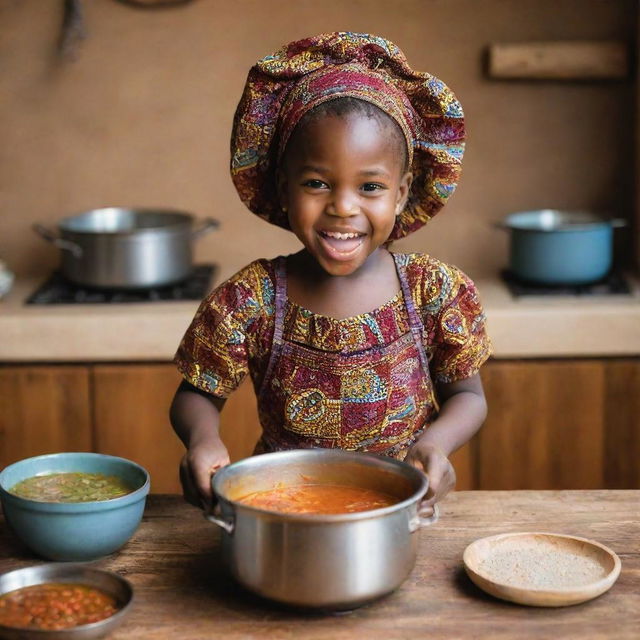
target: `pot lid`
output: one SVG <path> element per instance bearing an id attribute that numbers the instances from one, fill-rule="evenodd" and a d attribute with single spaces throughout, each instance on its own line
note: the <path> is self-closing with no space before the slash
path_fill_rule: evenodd
<path id="1" fill-rule="evenodd" d="M 512 213 L 504 218 L 502 226 L 512 229 L 535 231 L 573 231 L 583 229 L 592 229 L 599 226 L 622 226 L 625 221 L 604 218 L 593 213 L 584 211 L 566 211 L 551 209 L 542 209 Z"/>
<path id="2" fill-rule="evenodd" d="M 127 208 L 110 207 L 86 211 L 80 214 L 64 218 L 59 224 L 59 228 L 65 231 L 77 233 L 103 233 L 108 234 L 129 233 L 146 230 L 165 230 L 192 225 L 193 218 L 190 214 L 172 209 L 138 208 Z"/>

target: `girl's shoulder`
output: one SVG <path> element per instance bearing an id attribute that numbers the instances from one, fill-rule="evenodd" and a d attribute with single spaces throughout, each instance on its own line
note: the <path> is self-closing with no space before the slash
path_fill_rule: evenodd
<path id="1" fill-rule="evenodd" d="M 266 310 L 269 314 L 273 304 L 275 295 L 274 276 L 275 271 L 274 260 L 264 259 L 258 259 L 247 265 L 216 287 L 203 301 L 204 305 L 210 308 L 214 308 L 222 315 L 233 315 L 239 313 L 245 316 L 252 315 L 259 315 Z"/>
<path id="2" fill-rule="evenodd" d="M 425 253 L 408 253 L 404 254 L 396 254 L 396 259 L 404 269 L 411 294 L 418 308 L 428 308 L 432 313 L 456 298 L 461 290 L 475 291 L 474 285 L 470 278 L 460 269 Z"/>
<path id="3" fill-rule="evenodd" d="M 272 281 L 274 280 L 275 266 L 276 259 L 271 259 L 261 258 L 255 260 L 242 268 L 217 287 L 217 289 L 224 288 L 240 288 L 248 286 L 254 286 L 262 281 L 266 278 Z"/>
<path id="4" fill-rule="evenodd" d="M 412 281 L 417 281 L 422 283 L 437 284 L 449 279 L 468 278 L 458 267 L 446 263 L 426 253 L 400 253 L 395 255 L 396 260 L 404 269 L 408 277 Z"/>

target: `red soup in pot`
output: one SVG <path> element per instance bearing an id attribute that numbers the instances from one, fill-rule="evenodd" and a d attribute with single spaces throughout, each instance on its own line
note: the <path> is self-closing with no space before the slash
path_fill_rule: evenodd
<path id="1" fill-rule="evenodd" d="M 20 588 L 0 596 L 0 624 L 10 627 L 49 630 L 65 629 L 100 621 L 114 615 L 119 609 L 116 599 L 98 589 L 80 584 L 58 583 L 46 583 Z"/>
<path id="2" fill-rule="evenodd" d="M 375 490 L 354 486 L 330 484 L 300 484 L 261 491 L 249 494 L 236 500 L 243 504 L 271 511 L 299 514 L 339 514 L 365 511 L 390 506 L 397 503 L 399 499 L 394 496 Z"/>

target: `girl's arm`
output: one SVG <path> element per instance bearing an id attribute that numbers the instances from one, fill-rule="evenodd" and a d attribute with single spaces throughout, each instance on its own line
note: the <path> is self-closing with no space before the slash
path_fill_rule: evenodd
<path id="1" fill-rule="evenodd" d="M 185 499 L 194 505 L 202 507 L 210 503 L 212 498 L 211 477 L 216 470 L 230 463 L 228 452 L 219 435 L 219 416 L 226 400 L 207 394 L 183 380 L 176 392 L 170 410 L 170 419 L 175 432 L 184 444 L 187 450 L 180 464 L 180 478 Z"/>
<path id="2" fill-rule="evenodd" d="M 469 441 L 479 429 L 486 417 L 487 406 L 479 373 L 469 378 L 455 382 L 438 385 L 437 390 L 441 405 L 439 415 L 410 449 L 405 460 L 424 471 L 429 478 L 429 490 L 422 506 L 431 507 L 455 487 L 456 475 L 448 457 L 456 450 Z"/>

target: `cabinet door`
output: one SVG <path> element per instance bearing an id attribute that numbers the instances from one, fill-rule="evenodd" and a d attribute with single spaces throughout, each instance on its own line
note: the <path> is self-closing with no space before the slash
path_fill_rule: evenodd
<path id="1" fill-rule="evenodd" d="M 640 489 L 640 359 L 607 360 L 605 367 L 606 402 L 604 423 L 605 427 L 605 449 L 606 453 L 605 472 L 605 486 L 609 489 Z"/>
<path id="2" fill-rule="evenodd" d="M 487 421 L 478 435 L 479 489 L 594 489 L 604 487 L 604 428 L 603 421 L 605 401 L 604 361 L 582 360 L 556 361 L 491 361 L 482 369 L 489 410 Z"/>
<path id="3" fill-rule="evenodd" d="M 83 366 L 31 366 L 0 366 L 0 468 L 19 459 L 41 454 L 68 451 L 90 451 L 92 446 L 91 437 L 91 418 L 89 394 L 89 370 Z"/>
<path id="4" fill-rule="evenodd" d="M 168 415 L 172 398 L 181 378 L 173 365 L 127 365 L 96 365 L 93 369 L 95 432 L 95 448 L 97 452 L 125 457 L 138 463 L 147 469 L 151 476 L 151 490 L 155 493 L 179 492 L 178 464 L 185 449 L 171 428 Z"/>
<path id="5" fill-rule="evenodd" d="M 477 446 L 477 435 L 469 442 L 451 455 L 450 460 L 454 468 L 456 475 L 456 490 L 471 490 L 477 488 L 477 468 L 476 464 Z"/>
<path id="6" fill-rule="evenodd" d="M 97 365 L 93 368 L 95 413 L 95 441 L 96 451 L 130 458 L 145 467 L 152 476 L 152 492 L 157 493 L 172 493 L 181 491 L 178 475 L 178 466 L 185 449 L 172 430 L 169 419 L 169 409 L 173 396 L 181 378 L 173 364 L 128 365 Z M 247 379 L 225 404 L 221 417 L 221 434 L 229 450 L 230 458 L 234 461 L 251 454 L 260 430 L 252 387 Z"/>

